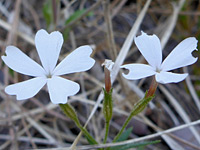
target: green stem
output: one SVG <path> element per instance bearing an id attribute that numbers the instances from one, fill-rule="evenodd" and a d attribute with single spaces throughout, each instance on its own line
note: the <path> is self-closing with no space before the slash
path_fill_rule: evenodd
<path id="1" fill-rule="evenodd" d="M 106 143 L 109 131 L 109 128 L 110 122 L 106 122 L 105 129 L 106 127 L 105 135 L 103 143 L 105 144 Z"/>
<path id="2" fill-rule="evenodd" d="M 73 120 L 78 128 L 82 131 L 90 143 L 94 144 L 98 144 L 98 143 L 90 134 L 80 123 L 76 113 L 74 109 L 73 110 L 72 106 L 66 103 L 67 104 L 59 104 L 60 107 L 66 116 Z"/>
<path id="3" fill-rule="evenodd" d="M 126 120 L 120 131 L 116 136 L 113 141 L 113 143 L 117 141 L 121 135 L 128 124 L 132 118 L 133 117 L 132 112 Z"/>
<path id="4" fill-rule="evenodd" d="M 112 119 L 113 101 L 112 103 L 112 88 L 104 89 L 103 87 L 104 93 L 104 97 L 103 108 L 103 112 L 105 120 L 105 126 L 106 130 L 105 131 L 105 135 L 103 143 L 106 143 L 109 131 L 110 120 Z"/>
<path id="5" fill-rule="evenodd" d="M 77 127 L 79 127 L 84 134 L 90 142 L 90 143 L 94 144 L 98 144 L 98 143 L 90 134 L 80 123 L 76 123 Z"/>
<path id="6" fill-rule="evenodd" d="M 126 127 L 129 123 L 133 116 L 137 115 L 139 113 L 144 110 L 145 107 L 147 106 L 148 102 L 152 100 L 154 96 L 150 96 L 152 97 L 147 97 L 147 98 L 145 97 L 139 101 L 134 105 L 133 109 L 123 125 L 120 131 L 116 136 L 113 141 L 113 143 L 117 141 L 125 129 Z"/>

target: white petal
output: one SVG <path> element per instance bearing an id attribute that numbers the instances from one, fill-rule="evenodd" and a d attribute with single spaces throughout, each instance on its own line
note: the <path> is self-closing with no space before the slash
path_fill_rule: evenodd
<path id="1" fill-rule="evenodd" d="M 44 70 L 39 64 L 34 61 L 29 57 L 26 55 L 20 50 L 16 47 L 12 46 L 8 46 L 7 48 L 6 46 L 6 52 L 5 50 L 6 56 L 1 57 L 5 64 L 9 67 L 15 71 L 26 75 L 35 76 L 43 76 L 45 75 L 45 71 Z"/>
<path id="2" fill-rule="evenodd" d="M 166 58 L 163 62 L 161 66 L 161 69 L 164 71 L 168 71 L 182 67 L 190 65 L 196 62 L 197 60 L 197 58 L 194 58 L 191 53 L 195 50 L 196 50 L 197 46 L 197 42 L 199 42 L 193 37 L 191 37 L 184 40 L 176 46 L 173 50 Z"/>
<path id="3" fill-rule="evenodd" d="M 95 60 L 90 57 L 92 51 L 91 47 L 86 45 L 87 46 L 82 46 L 76 49 L 68 55 L 65 59 L 61 61 L 55 69 L 53 73 L 53 75 L 62 75 L 72 73 L 84 71 L 88 70 L 94 65 L 95 61 Z"/>
<path id="4" fill-rule="evenodd" d="M 127 79 L 131 80 L 135 80 L 150 76 L 155 75 L 153 74 L 157 74 L 156 73 L 152 67 L 148 65 L 142 64 L 127 64 L 129 65 L 124 65 L 119 68 L 124 68 L 129 70 L 129 73 L 128 74 L 124 74 L 123 72 L 123 76 Z"/>
<path id="5" fill-rule="evenodd" d="M 42 87 L 46 84 L 47 80 L 45 77 L 38 77 L 25 81 L 10 85 L 5 88 L 5 92 L 10 95 L 15 95 L 17 96 L 17 100 L 24 100 L 32 97 L 36 95 Z"/>
<path id="6" fill-rule="evenodd" d="M 146 33 L 142 32 L 142 35 L 141 35 L 137 37 L 135 37 L 135 43 L 141 53 L 150 65 L 156 69 L 156 68 L 160 68 L 160 67 L 162 60 L 162 53 L 161 46 L 159 38 L 155 35 L 147 35 Z"/>
<path id="7" fill-rule="evenodd" d="M 35 38 L 35 42 L 38 54 L 39 54 L 40 59 L 43 66 L 46 71 L 47 74 L 52 73 L 52 72 L 55 67 L 57 63 L 57 62 L 60 52 L 63 42 L 63 37 L 61 33 L 57 31 L 51 32 L 53 33 L 48 34 L 45 30 L 41 29 L 36 34 Z"/>
<path id="8" fill-rule="evenodd" d="M 162 71 L 160 73 L 156 73 L 156 81 L 163 84 L 170 83 L 176 83 L 181 81 L 185 79 L 188 75 L 187 73 L 185 74 L 179 74 L 170 72 L 166 72 Z"/>
<path id="9" fill-rule="evenodd" d="M 51 77 L 53 78 L 48 79 L 47 85 L 48 87 L 50 98 L 52 103 L 56 104 L 60 104 L 60 103 L 64 104 L 67 103 L 68 97 L 69 96 L 75 95 L 79 90 L 80 88 L 79 84 L 78 84 L 75 82 L 56 76 Z"/>

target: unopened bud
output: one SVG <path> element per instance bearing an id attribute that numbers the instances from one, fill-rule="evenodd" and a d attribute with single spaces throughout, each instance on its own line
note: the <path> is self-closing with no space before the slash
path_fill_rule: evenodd
<path id="1" fill-rule="evenodd" d="M 112 70 L 114 63 L 110 60 L 106 59 L 102 65 L 103 66 L 104 66 L 105 80 L 105 89 L 108 93 L 111 89 L 111 80 L 110 73 Z"/>
<path id="2" fill-rule="evenodd" d="M 158 84 L 155 79 L 155 76 L 152 80 L 149 90 L 148 89 L 146 96 L 145 94 L 145 98 L 151 97 L 154 96 L 155 92 L 157 88 Z"/>

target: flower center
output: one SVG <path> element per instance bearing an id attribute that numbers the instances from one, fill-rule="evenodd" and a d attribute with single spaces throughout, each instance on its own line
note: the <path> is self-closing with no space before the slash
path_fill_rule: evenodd
<path id="1" fill-rule="evenodd" d="M 45 76 L 48 78 L 52 78 L 52 75 L 50 73 Z"/>
<path id="2" fill-rule="evenodd" d="M 161 71 L 161 69 L 160 68 L 156 68 L 156 72 L 160 73 Z"/>

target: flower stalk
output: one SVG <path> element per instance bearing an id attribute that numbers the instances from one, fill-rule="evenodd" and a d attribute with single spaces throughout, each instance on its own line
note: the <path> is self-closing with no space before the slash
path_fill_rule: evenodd
<path id="1" fill-rule="evenodd" d="M 104 143 L 106 143 L 108 135 L 110 123 L 110 121 L 112 118 L 113 107 L 112 96 L 112 90 L 111 88 L 109 92 L 105 91 L 107 90 L 103 88 L 104 92 L 104 97 L 103 108 L 103 112 L 105 120 L 105 126 L 106 130 L 105 132 Z"/>
<path id="2" fill-rule="evenodd" d="M 132 117 L 136 116 L 138 114 L 144 110 L 148 104 L 154 97 L 155 92 L 157 88 L 158 84 L 155 79 L 154 77 L 152 81 L 149 89 L 145 94 L 144 98 L 138 101 L 134 106 L 131 112 L 123 125 L 121 129 L 114 139 L 113 142 L 116 142 L 120 137 L 124 131 L 129 122 L 131 121 Z"/>
<path id="3" fill-rule="evenodd" d="M 103 143 L 106 143 L 109 131 L 110 121 L 112 118 L 113 109 L 112 92 L 113 90 L 111 85 L 111 81 L 110 72 L 112 68 L 113 64 L 114 63 L 110 60 L 105 60 L 104 64 L 103 62 L 104 67 L 105 79 L 105 90 L 103 87 L 104 95 L 103 108 L 103 112 L 105 120 L 105 129 L 106 129 Z"/>
<path id="4" fill-rule="evenodd" d="M 157 88 L 158 84 L 158 81 L 157 83 L 155 78 L 154 76 L 151 82 L 150 88 L 149 89 L 145 95 L 145 98 L 152 97 L 154 94 Z"/>
<path id="5" fill-rule="evenodd" d="M 80 123 L 76 113 L 72 106 L 70 104 L 66 103 L 67 104 L 59 104 L 60 107 L 66 116 L 73 120 L 78 128 L 82 131 L 90 143 L 94 144 L 98 144 L 98 143 L 90 134 Z"/>

